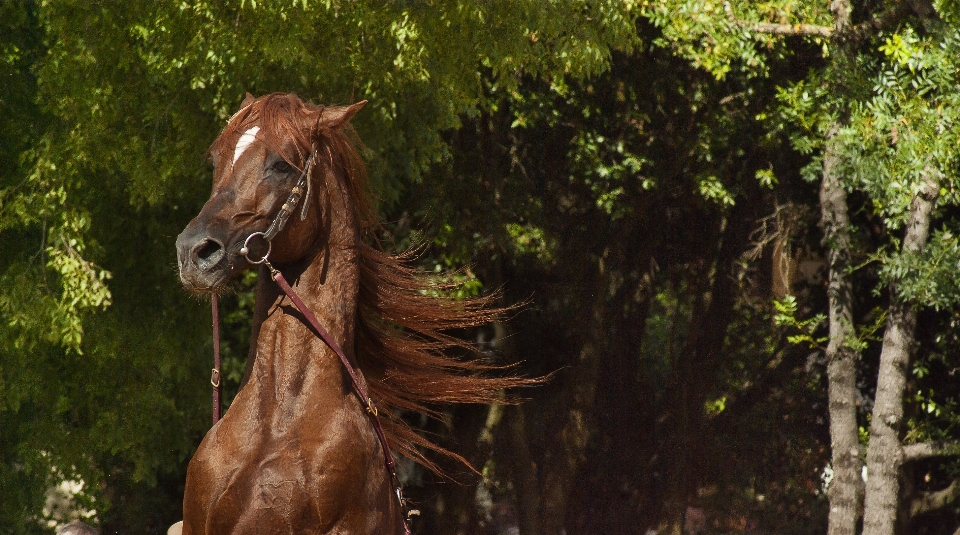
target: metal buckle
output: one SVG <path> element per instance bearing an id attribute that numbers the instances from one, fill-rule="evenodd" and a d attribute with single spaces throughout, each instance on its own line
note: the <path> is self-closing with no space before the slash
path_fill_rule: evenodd
<path id="1" fill-rule="evenodd" d="M 213 367 L 211 377 L 211 383 L 213 387 L 218 388 L 220 385 L 220 371 Z"/>
<path id="2" fill-rule="evenodd" d="M 241 248 L 239 252 L 246 260 L 252 264 L 257 265 L 267 262 L 268 257 L 272 249 L 272 242 L 266 239 L 266 236 L 264 232 L 254 232 L 245 239 L 243 247 Z M 250 258 L 249 241 L 257 235 L 264 238 L 268 246 L 267 251 L 263 256 L 263 257 L 256 261 Z"/>

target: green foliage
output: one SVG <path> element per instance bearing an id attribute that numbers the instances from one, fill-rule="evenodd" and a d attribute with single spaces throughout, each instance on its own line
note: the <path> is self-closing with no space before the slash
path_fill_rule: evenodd
<path id="1" fill-rule="evenodd" d="M 707 401 L 705 404 L 705 410 L 709 416 L 714 416 L 718 415 L 723 412 L 726 408 L 727 400 L 727 396 L 723 396 L 715 400 Z"/>
<path id="2" fill-rule="evenodd" d="M 778 493 L 784 503 L 812 499 L 823 464 L 821 378 L 817 363 L 770 388 L 767 401 L 744 407 L 744 400 L 792 353 L 781 342 L 821 349 L 826 341 L 818 297 L 790 296 L 769 305 L 748 306 L 747 280 L 731 308 L 734 318 L 702 318 L 714 284 L 730 277 L 715 250 L 741 246 L 767 203 L 813 203 L 810 185 L 821 177 L 828 138 L 840 159 L 839 173 L 853 200 L 855 261 L 872 263 L 851 273 L 861 287 L 895 287 L 902 297 L 948 317 L 960 300 L 957 206 L 960 10 L 953 0 L 934 1 L 942 20 L 905 19 L 888 34 L 866 37 L 853 51 L 820 37 L 789 37 L 760 32 L 758 24 L 833 26 L 827 2 L 549 0 L 406 2 L 315 0 L 137 3 L 57 1 L 0 2 L 0 330 L 0 533 L 40 533 L 44 489 L 65 478 L 83 479 L 85 502 L 135 532 L 176 519 L 183 465 L 208 425 L 209 314 L 205 303 L 183 294 L 175 273 L 173 238 L 198 210 L 210 189 L 204 151 L 247 92 L 293 91 L 317 103 L 371 102 L 355 120 L 383 212 L 397 217 L 387 234 L 397 248 L 425 242 L 422 265 L 436 273 L 438 291 L 465 298 L 517 279 L 523 298 L 536 291 L 531 332 L 515 338 L 539 373 L 580 368 L 580 345 L 593 344 L 603 363 L 624 367 L 624 388 L 604 402 L 642 414 L 671 414 L 671 385 L 699 384 L 704 396 L 693 403 L 737 443 L 746 433 L 756 456 L 789 448 L 789 462 L 710 476 L 738 486 L 716 500 L 756 512 L 775 527 L 784 513 L 760 498 Z M 957 344 L 955 327 L 936 324 L 915 367 L 909 441 L 955 435 L 957 397 L 936 381 Z M 242 375 L 255 274 L 250 272 L 224 300 L 224 374 L 230 398 Z M 900 254 L 898 238 L 919 185 L 933 172 L 941 186 L 935 231 L 922 254 Z M 679 365 L 713 321 L 729 321 L 722 356 L 710 372 Z M 857 296 L 857 338 L 843 342 L 868 357 L 885 320 L 869 290 Z M 562 388 L 538 403 L 546 421 L 568 414 L 568 399 L 590 398 Z M 647 489 L 662 486 L 618 467 L 616 485 L 604 480 L 599 488 Z M 587 439 L 601 468 L 623 438 L 615 433 Z M 491 458 L 483 470 L 505 479 L 512 470 Z M 817 524 L 817 502 L 796 517 Z M 528 434 L 553 442 L 537 420 Z M 428 225 L 427 238 L 409 228 Z"/>
<path id="3" fill-rule="evenodd" d="M 700 194 L 706 198 L 721 205 L 728 206 L 735 204 L 733 197 L 720 181 L 714 176 L 707 176 L 700 181 L 699 188 Z"/>
<path id="4" fill-rule="evenodd" d="M 777 89 L 777 94 L 779 103 L 777 119 L 793 126 L 788 134 L 795 149 L 804 154 L 813 154 L 823 148 L 823 136 L 833 119 L 824 103 L 828 101 L 829 93 L 821 77 L 814 73 L 808 78 Z M 819 177 L 819 169 L 812 166 L 810 174 Z"/>
<path id="5" fill-rule="evenodd" d="M 909 301 L 932 307 L 937 310 L 955 308 L 960 302 L 960 286 L 958 286 L 957 271 L 960 266 L 960 241 L 953 231 L 941 229 L 932 233 L 924 251 L 919 254 L 908 253 L 892 254 L 885 257 L 880 271 L 881 281 L 887 284 L 894 282 L 900 296 Z"/>
<path id="6" fill-rule="evenodd" d="M 522 225 L 515 223 L 510 223 L 506 225 L 507 234 L 510 236 L 514 252 L 519 255 L 530 254 L 536 255 L 541 262 L 550 262 L 553 258 L 551 251 L 552 248 L 547 244 L 545 235 L 543 229 L 538 228 L 531 225 Z"/>
<path id="7" fill-rule="evenodd" d="M 766 188 L 773 189 L 777 184 L 778 180 L 772 169 L 760 169 L 755 173 L 756 178 L 761 185 Z"/>
<path id="8" fill-rule="evenodd" d="M 558 86 L 606 71 L 614 51 L 629 51 L 638 45 L 636 5 L 613 0 L 584 2 L 518 0 L 510 3 L 460 2 L 441 8 L 432 2 L 255 1 L 137 3 L 133 2 L 0 2 L 0 251 L 0 356 L 0 448 L 1 532 L 12 526 L 20 533 L 39 515 L 45 486 L 68 476 L 86 481 L 84 495 L 108 519 L 111 505 L 124 502 L 117 489 L 150 489 L 183 464 L 205 427 L 209 319 L 201 303 L 184 296 L 175 275 L 173 239 L 206 198 L 210 177 L 204 161 L 204 151 L 247 92 L 293 91 L 317 103 L 335 104 L 367 99 L 371 103 L 356 120 L 382 207 L 391 208 L 405 187 L 420 182 L 425 172 L 451 156 L 444 133 L 493 105 L 490 95 L 514 92 L 525 76 Z M 227 386 L 235 387 L 242 369 L 244 324 L 249 316 L 249 291 L 227 299 L 239 312 L 224 318 Z M 521 253 L 549 257 L 549 240 L 537 228 L 517 220 L 505 227 Z M 461 296 L 478 294 L 483 282 L 466 269 L 453 276 Z M 470 256 L 454 255 L 437 263 L 444 269 L 461 267 Z M 151 522 L 174 521 L 175 510 L 161 510 Z M 23 486 L 19 501 L 6 501 L 12 489 Z"/>
<path id="9" fill-rule="evenodd" d="M 932 5 L 943 20 L 954 25 L 960 22 L 960 3 L 955 0 L 933 0 Z"/>
<path id="10" fill-rule="evenodd" d="M 824 344 L 829 340 L 829 336 L 815 336 L 817 332 L 827 319 L 826 314 L 817 314 L 805 320 L 797 320 L 798 305 L 796 297 L 792 295 L 786 295 L 782 301 L 774 300 L 773 303 L 776 313 L 773 320 L 777 326 L 784 327 L 799 333 L 787 337 L 788 342 L 792 344 L 805 344 L 812 348 L 821 349 L 825 348 Z"/>
<path id="11" fill-rule="evenodd" d="M 718 79 L 723 79 L 735 69 L 741 70 L 749 76 L 764 76 L 768 74 L 768 64 L 771 59 L 781 58 L 790 51 L 782 45 L 782 38 L 754 30 L 754 23 L 767 22 L 782 24 L 812 24 L 831 25 L 826 3 L 786 1 L 755 2 L 720 0 L 670 0 L 666 1 L 647 1 L 642 3 L 644 16 L 663 31 L 663 36 L 654 41 L 656 45 L 671 49 L 674 53 L 691 61 L 693 65 L 709 72 Z M 823 43 L 822 38 L 815 38 L 816 42 Z"/>
<path id="12" fill-rule="evenodd" d="M 960 48 L 960 33 L 947 28 L 921 39 L 909 28 L 890 37 L 879 48 L 886 60 L 877 73 L 870 100 L 854 105 L 849 126 L 843 129 L 839 137 L 844 144 L 845 174 L 853 179 L 852 185 L 870 194 L 876 211 L 890 227 L 896 229 L 904 224 L 912 201 L 927 175 L 937 176 L 944 196 L 938 200 L 939 205 L 956 204 L 959 200 L 955 191 L 958 137 L 956 126 L 960 112 L 960 97 L 955 90 L 958 82 L 956 58 Z"/>
<path id="13" fill-rule="evenodd" d="M 571 148 L 572 159 L 571 180 L 583 180 L 596 198 L 596 207 L 615 220 L 621 218 L 631 210 L 630 206 L 624 202 L 624 182 L 635 179 L 644 170 L 646 159 L 643 155 L 631 153 L 622 140 L 612 140 L 585 130 L 578 135 Z M 641 177 L 641 188 L 648 189 L 654 187 L 654 181 L 648 177 Z"/>

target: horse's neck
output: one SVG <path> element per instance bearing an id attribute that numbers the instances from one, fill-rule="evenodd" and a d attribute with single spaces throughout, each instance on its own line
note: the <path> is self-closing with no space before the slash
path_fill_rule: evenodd
<path id="1" fill-rule="evenodd" d="M 249 378 L 266 392 L 272 390 L 278 402 L 296 397 L 323 395 L 328 392 L 334 396 L 345 394 L 341 362 L 332 350 L 308 328 L 306 321 L 290 300 L 280 290 L 265 268 L 260 270 L 251 354 L 255 352 Z M 280 267 L 283 274 L 298 295 L 349 357 L 353 354 L 355 320 L 359 285 L 359 238 L 355 223 L 349 217 L 330 222 L 328 238 L 322 241 L 317 251 L 300 262 Z M 334 194 L 335 200 L 323 208 L 339 217 L 352 213 L 345 197 Z"/>

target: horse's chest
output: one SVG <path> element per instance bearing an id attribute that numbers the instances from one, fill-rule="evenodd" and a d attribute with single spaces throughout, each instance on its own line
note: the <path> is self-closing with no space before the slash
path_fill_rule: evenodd
<path id="1" fill-rule="evenodd" d="M 329 526 L 338 515 L 336 506 L 322 497 L 327 494 L 319 480 L 323 471 L 322 464 L 315 452 L 305 452 L 295 439 L 278 445 L 262 440 L 253 440 L 257 446 L 235 450 L 236 457 L 224 452 L 204 452 L 197 465 L 197 478 L 204 481 L 198 487 L 210 490 L 202 516 L 206 518 L 212 533 L 297 533 L 303 526 L 320 527 Z"/>
<path id="2" fill-rule="evenodd" d="M 290 519 L 297 519 L 298 525 L 326 525 L 341 516 L 351 503 L 365 503 L 370 495 L 365 488 L 369 480 L 370 461 L 368 448 L 349 439 L 356 438 L 355 426 L 338 426 L 336 418 L 320 426 L 293 426 L 298 432 L 283 434 L 267 431 L 263 428 L 243 431 L 225 426 L 216 430 L 235 438 L 231 441 L 208 440 L 195 457 L 197 477 L 206 481 L 201 487 L 211 489 L 206 516 L 219 519 L 240 516 L 242 520 L 258 525 L 286 526 Z M 311 432 L 305 435 L 298 430 L 312 427 Z M 284 527 L 279 533 L 294 533 Z"/>

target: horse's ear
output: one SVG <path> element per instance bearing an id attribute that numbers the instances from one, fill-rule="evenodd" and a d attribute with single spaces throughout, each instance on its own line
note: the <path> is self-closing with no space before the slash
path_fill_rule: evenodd
<path id="1" fill-rule="evenodd" d="M 245 98 L 242 103 L 240 108 L 242 109 L 253 103 L 255 100 L 255 98 L 251 93 L 247 92 Z"/>
<path id="2" fill-rule="evenodd" d="M 364 100 L 348 106 L 338 106 L 325 108 L 322 113 L 323 126 L 328 128 L 335 129 L 340 127 L 347 123 L 368 101 Z"/>

